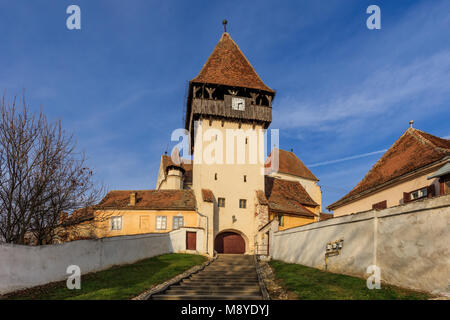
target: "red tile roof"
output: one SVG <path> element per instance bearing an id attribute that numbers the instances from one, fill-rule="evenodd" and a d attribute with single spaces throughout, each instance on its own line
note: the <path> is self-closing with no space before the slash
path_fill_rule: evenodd
<path id="1" fill-rule="evenodd" d="M 212 202 L 214 201 L 214 197 L 213 192 L 209 189 L 202 189 L 202 197 L 204 202 Z"/>
<path id="2" fill-rule="evenodd" d="M 377 162 L 360 182 L 349 193 L 339 200 L 327 207 L 333 209 L 341 206 L 351 201 L 375 190 L 379 186 L 389 182 L 394 179 L 440 160 L 450 155 L 450 140 L 440 138 L 424 132 L 417 129 L 409 128 L 388 150 Z"/>
<path id="3" fill-rule="evenodd" d="M 134 209 L 169 210 L 195 210 L 195 204 L 196 200 L 193 190 L 139 190 L 135 191 L 131 190 L 122 190 L 120 191 L 110 191 L 100 203 L 97 207 L 107 209 L 111 208 L 122 209 Z M 132 192 L 136 192 L 136 204 L 133 206 L 129 206 L 130 199 L 130 195 Z"/>
<path id="4" fill-rule="evenodd" d="M 312 217 L 317 216 L 304 205 L 315 207 L 319 205 L 313 200 L 302 186 L 301 184 L 295 181 L 284 180 L 266 176 L 265 179 L 265 194 L 271 211 L 307 216 Z"/>
<path id="5" fill-rule="evenodd" d="M 260 190 L 256 190 L 256 193 L 257 199 L 259 203 L 259 204 L 263 205 L 267 205 L 268 203 L 268 201 L 265 195 L 264 191 Z"/>
<path id="6" fill-rule="evenodd" d="M 228 33 L 223 33 L 223 34 L 213 51 L 199 73 L 191 82 L 207 83 L 212 84 L 219 84 L 223 85 L 258 89 L 270 92 L 274 92 L 275 91 L 265 85 L 247 59 L 237 45 L 232 39 Z"/>
<path id="7" fill-rule="evenodd" d="M 334 217 L 333 214 L 331 214 L 320 212 L 319 219 L 319 221 L 323 221 L 325 220 L 332 219 Z"/>
<path id="8" fill-rule="evenodd" d="M 313 174 L 299 158 L 292 152 L 286 151 L 287 150 L 278 149 L 279 153 L 279 167 L 278 172 L 288 174 L 295 176 L 313 180 L 318 181 L 317 177 Z M 266 160 L 265 167 L 268 168 L 271 166 L 271 161 L 272 151 Z"/>

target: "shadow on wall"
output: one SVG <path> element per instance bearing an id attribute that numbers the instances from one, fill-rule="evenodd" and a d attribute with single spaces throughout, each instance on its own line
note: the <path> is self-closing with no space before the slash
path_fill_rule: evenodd
<path id="1" fill-rule="evenodd" d="M 128 236 L 121 236 L 90 240 L 80 240 L 59 244 L 39 246 L 29 246 L 10 244 L 0 244 L 0 291 L 0 295 L 17 290 L 67 279 L 68 275 L 66 271 L 68 266 L 75 265 L 80 267 L 82 274 L 103 270 L 115 265 L 127 264 L 158 255 L 186 250 L 186 231 L 190 228 L 183 228 L 167 233 L 157 233 Z M 200 238 L 203 230 L 197 229 Z"/>

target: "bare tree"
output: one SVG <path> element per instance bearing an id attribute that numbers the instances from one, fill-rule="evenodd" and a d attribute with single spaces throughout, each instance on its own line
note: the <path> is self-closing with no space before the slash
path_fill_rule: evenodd
<path id="1" fill-rule="evenodd" d="M 16 107 L 16 99 L 10 104 L 6 105 L 4 96 L 0 108 L 1 121 L 0 126 L 0 240 L 11 243 L 24 244 L 26 236 L 32 234 L 38 244 L 50 243 L 57 237 L 63 223 L 63 214 L 90 207 L 98 201 L 102 192 L 102 188 L 96 188 L 93 181 L 93 171 L 87 167 L 84 155 L 75 152 L 75 144 L 72 135 L 67 135 L 62 128 L 61 121 L 50 123 L 42 112 L 37 115 L 30 112 L 23 97 L 21 109 Z"/>

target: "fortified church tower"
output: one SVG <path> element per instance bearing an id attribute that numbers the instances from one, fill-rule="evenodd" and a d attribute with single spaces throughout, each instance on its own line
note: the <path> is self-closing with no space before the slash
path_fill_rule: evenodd
<path id="1" fill-rule="evenodd" d="M 264 164 L 259 157 L 261 144 L 260 131 L 269 127 L 272 119 L 272 102 L 276 92 L 265 85 L 250 63 L 228 33 L 224 32 L 216 46 L 199 73 L 189 84 L 189 88 L 185 126 L 190 135 L 193 154 L 193 173 L 192 188 L 195 192 L 199 217 L 199 225 L 208 230 L 205 241 L 209 254 L 214 251 L 233 253 L 254 253 L 255 236 L 262 224 L 268 223 L 268 212 L 258 213 L 258 194 L 264 195 Z M 238 157 L 238 151 L 245 151 L 243 157 Z M 236 134 L 230 136 L 230 128 Z"/>

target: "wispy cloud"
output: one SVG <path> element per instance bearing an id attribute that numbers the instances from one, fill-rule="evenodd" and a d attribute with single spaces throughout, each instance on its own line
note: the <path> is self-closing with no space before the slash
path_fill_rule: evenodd
<path id="1" fill-rule="evenodd" d="M 450 70 L 450 51 L 443 51 L 424 60 L 420 59 L 405 65 L 390 65 L 369 76 L 367 80 L 345 92 L 332 96 L 326 102 L 316 101 L 303 101 L 297 97 L 289 97 L 279 102 L 280 108 L 274 115 L 275 121 L 278 126 L 285 129 L 294 128 L 314 128 L 318 130 L 336 130 L 336 125 L 345 126 L 348 121 L 356 119 L 367 119 L 375 115 L 385 114 L 394 109 L 408 108 L 408 110 L 424 108 L 424 112 L 429 112 L 431 105 L 447 95 L 450 90 L 450 84 L 448 77 Z"/>
<path id="2" fill-rule="evenodd" d="M 386 152 L 387 150 L 388 149 L 385 149 L 377 151 L 356 155 L 351 156 L 333 160 L 330 160 L 322 162 L 311 164 L 308 165 L 308 167 L 316 167 L 321 166 L 338 163 L 351 160 L 357 159 L 374 155 Z"/>

